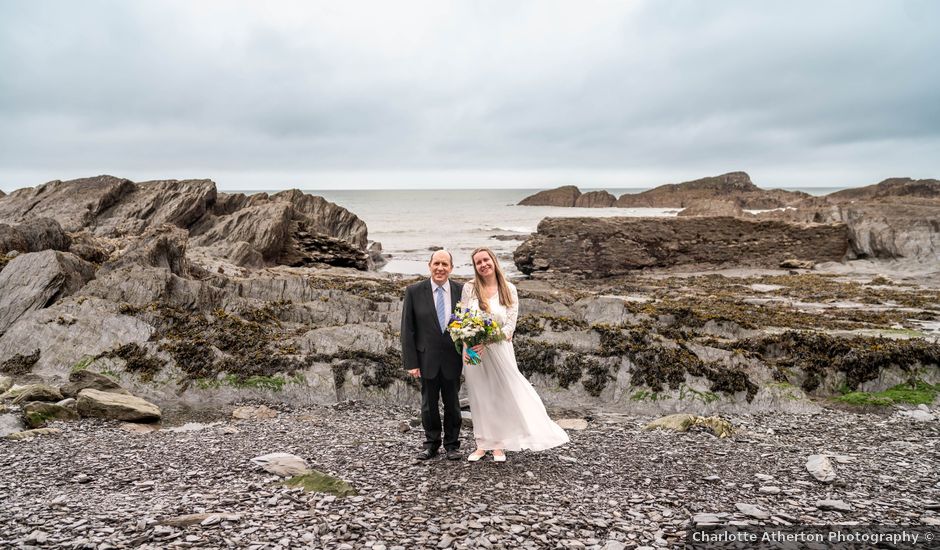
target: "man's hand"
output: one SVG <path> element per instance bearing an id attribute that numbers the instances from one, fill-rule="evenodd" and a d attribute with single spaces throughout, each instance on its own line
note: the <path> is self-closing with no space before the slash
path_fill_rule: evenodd
<path id="1" fill-rule="evenodd" d="M 420 370 L 416 368 L 417 369 L 410 369 L 408 372 L 409 375 L 415 378 L 421 377 L 420 376 Z"/>

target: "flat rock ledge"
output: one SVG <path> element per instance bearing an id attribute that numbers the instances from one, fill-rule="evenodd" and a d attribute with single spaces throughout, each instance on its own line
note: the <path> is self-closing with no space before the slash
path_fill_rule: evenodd
<path id="1" fill-rule="evenodd" d="M 784 260 L 842 261 L 849 249 L 848 233 L 845 225 L 840 223 L 824 224 L 755 221 L 730 217 L 693 217 L 675 218 L 547 218 L 540 222 L 537 232 L 515 250 L 514 259 L 516 265 L 524 274 L 561 272 L 590 277 L 603 277 L 627 274 L 636 269 L 670 267 L 680 265 L 736 265 L 760 267 L 776 267 Z"/>

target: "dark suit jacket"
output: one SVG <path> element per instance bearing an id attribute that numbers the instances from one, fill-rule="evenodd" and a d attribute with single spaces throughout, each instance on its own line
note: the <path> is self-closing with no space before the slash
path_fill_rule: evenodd
<path id="1" fill-rule="evenodd" d="M 452 380 L 459 379 L 462 367 L 462 356 L 456 351 L 454 343 L 446 331 L 442 333 L 439 324 L 430 278 L 407 287 L 404 298 L 401 326 L 402 362 L 406 370 L 418 368 L 423 378 L 432 379 L 442 372 L 445 379 Z M 461 296 L 461 286 L 449 280 L 452 313 Z"/>

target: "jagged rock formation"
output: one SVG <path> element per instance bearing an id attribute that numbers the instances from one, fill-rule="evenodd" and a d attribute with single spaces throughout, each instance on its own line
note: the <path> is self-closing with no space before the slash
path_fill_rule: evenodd
<path id="1" fill-rule="evenodd" d="M 114 247 L 110 240 L 145 235 L 149 230 L 168 225 L 187 231 L 193 248 L 205 255 L 226 260 L 234 265 L 252 267 L 281 264 L 304 265 L 318 263 L 367 269 L 372 265 L 368 251 L 367 228 L 360 219 L 343 208 L 321 198 L 293 190 L 270 195 L 263 193 L 250 196 L 220 194 L 211 180 L 162 180 L 136 183 L 108 175 L 69 181 L 53 181 L 35 188 L 21 189 L 0 200 L 0 222 L 20 223 L 42 216 L 58 221 L 64 231 L 82 234 L 78 254 L 87 259 L 100 262 Z M 0 227 L 0 242 L 12 231 Z"/>
<path id="2" fill-rule="evenodd" d="M 794 258 L 821 261 L 842 261 L 848 249 L 846 229 L 843 224 L 793 224 L 784 222 L 754 221 L 725 217 L 690 217 L 680 218 L 546 218 L 539 225 L 537 231 L 514 252 L 516 266 L 524 273 L 564 272 L 589 277 L 605 277 L 627 273 L 637 269 L 688 264 L 775 266 L 785 259 Z"/>
<path id="3" fill-rule="evenodd" d="M 616 207 L 638 207 L 683 208 L 689 206 L 692 202 L 707 199 L 721 199 L 733 201 L 745 209 L 767 209 L 781 207 L 796 203 L 810 196 L 806 193 L 777 190 L 763 190 L 756 186 L 746 172 L 732 172 L 718 176 L 703 178 L 683 183 L 663 185 L 650 190 L 635 194 L 625 194 L 618 198 Z"/>
<path id="4" fill-rule="evenodd" d="M 762 219 L 776 219 L 800 222 L 835 223 L 844 223 L 847 227 L 850 246 L 850 258 L 876 258 L 891 259 L 904 258 L 936 262 L 940 256 L 940 200 L 904 196 L 852 201 L 833 205 L 824 200 L 818 200 L 795 209 L 762 213 L 758 217 Z"/>
<path id="5" fill-rule="evenodd" d="M 533 206 L 545 206 L 574 207 L 581 194 L 580 190 L 575 186 L 569 185 L 550 190 L 541 191 L 520 201 L 518 205 Z"/>

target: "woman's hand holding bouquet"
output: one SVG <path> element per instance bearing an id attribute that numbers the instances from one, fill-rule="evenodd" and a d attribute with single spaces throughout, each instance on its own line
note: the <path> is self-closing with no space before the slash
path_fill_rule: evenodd
<path id="1" fill-rule="evenodd" d="M 450 334 L 458 353 L 464 352 L 463 347 L 467 348 L 465 352 L 469 364 L 474 365 L 479 364 L 481 360 L 480 356 L 472 347 L 483 345 L 504 340 L 505 336 L 499 324 L 487 313 L 475 308 L 467 308 L 461 303 L 457 303 L 457 313 L 452 314 L 447 329 Z"/>

